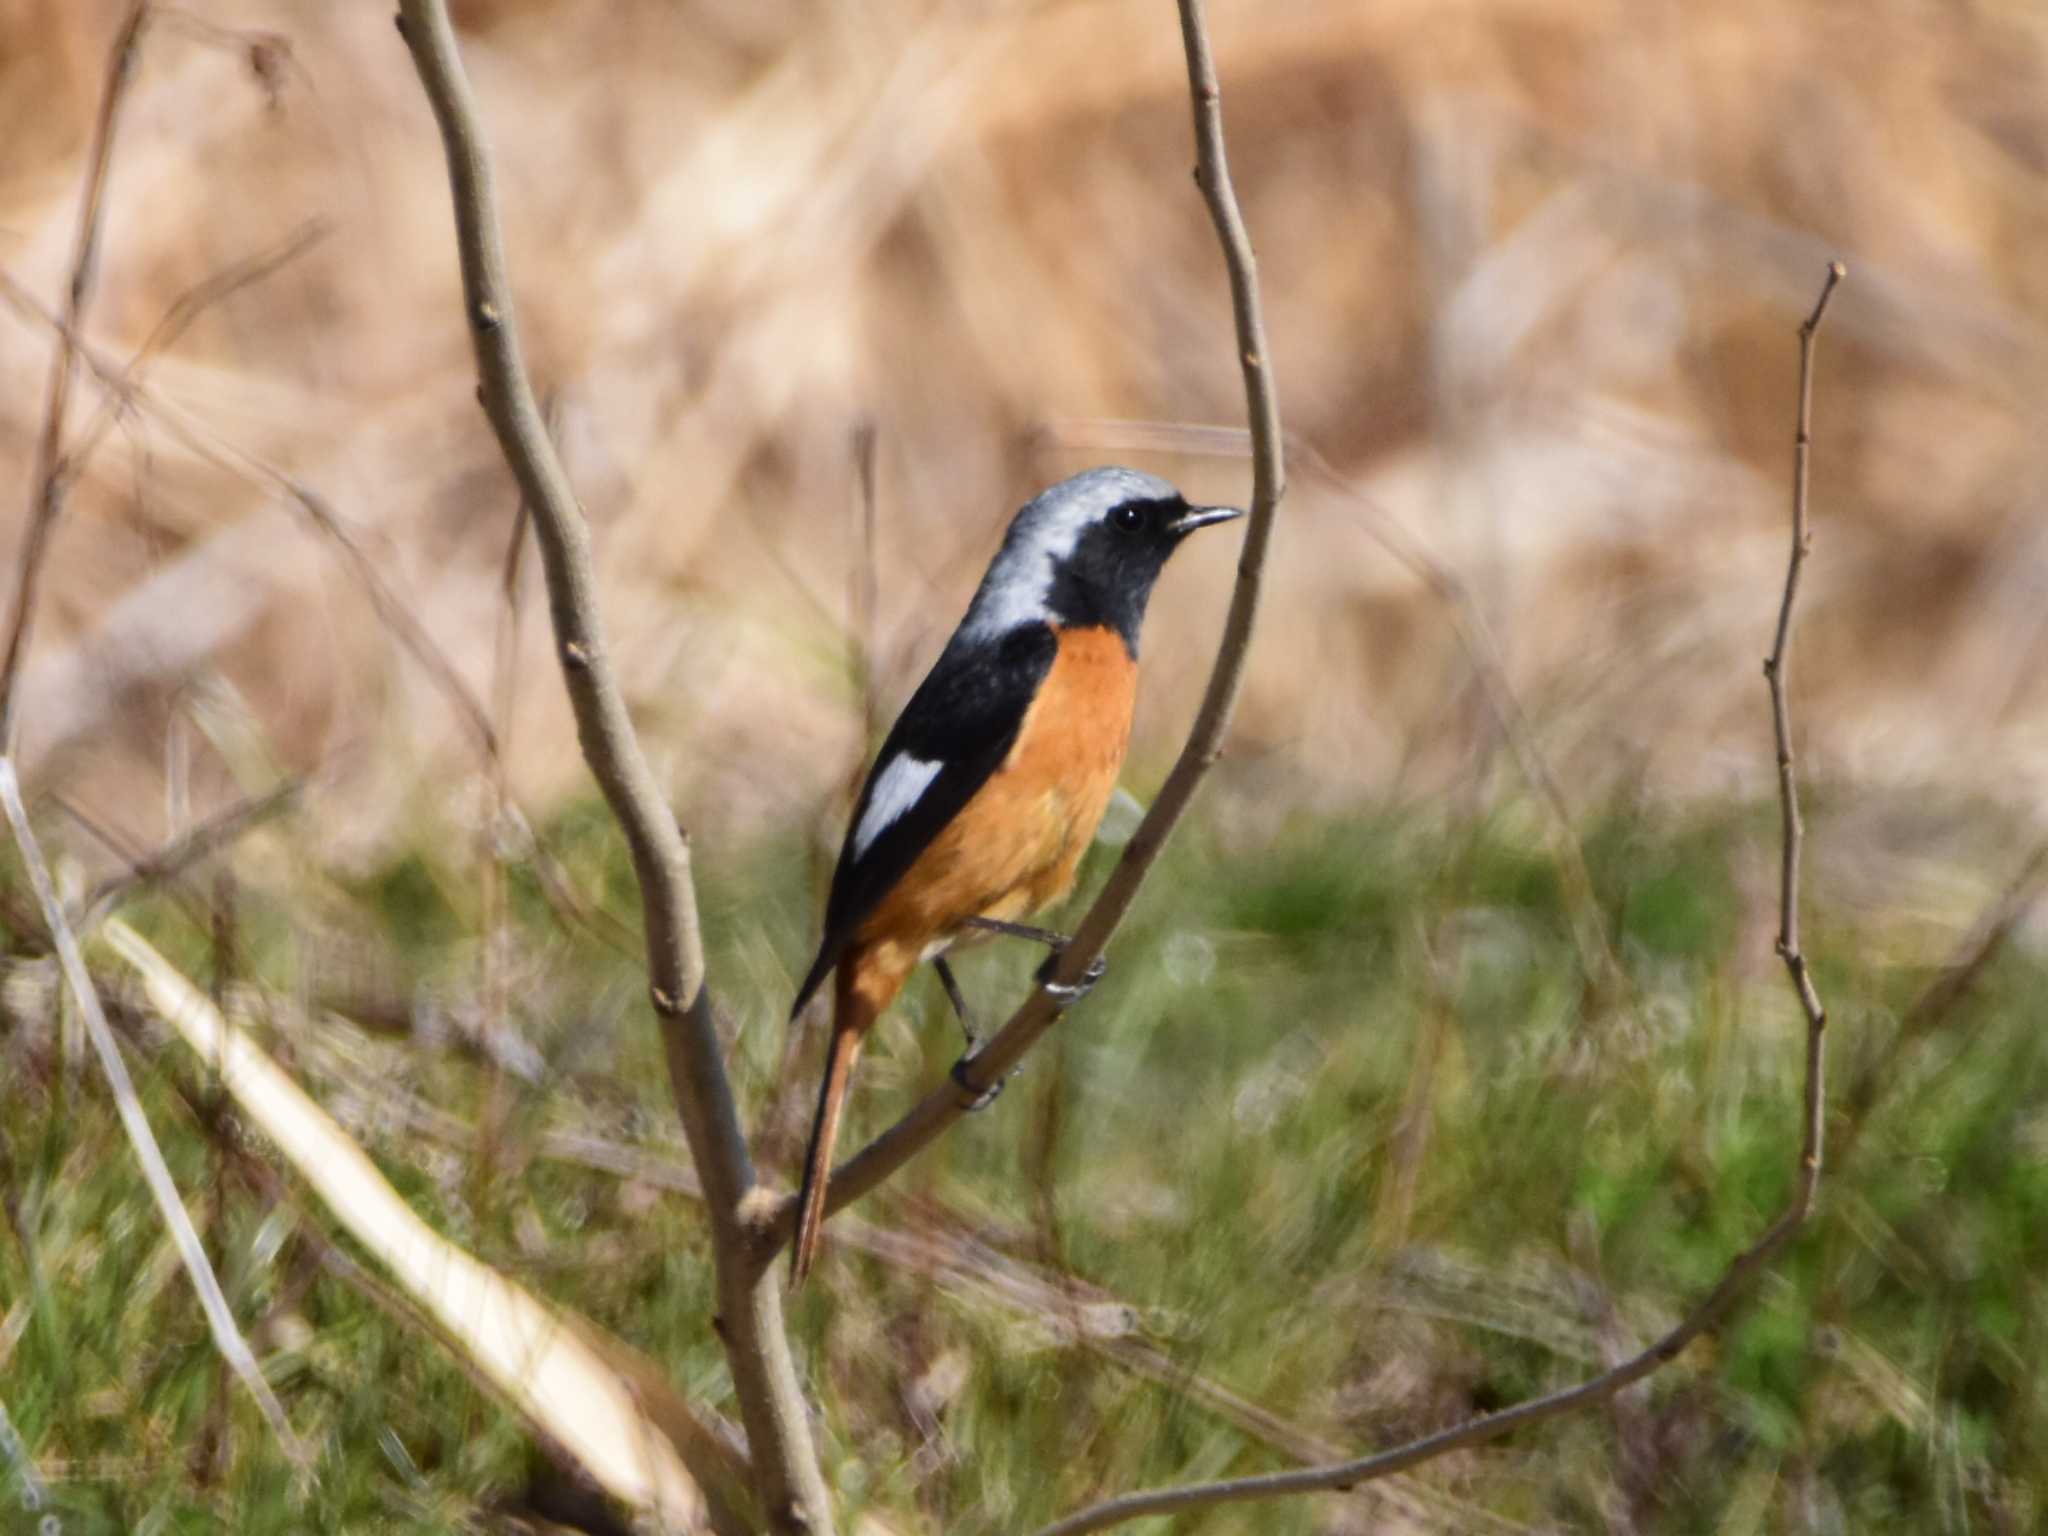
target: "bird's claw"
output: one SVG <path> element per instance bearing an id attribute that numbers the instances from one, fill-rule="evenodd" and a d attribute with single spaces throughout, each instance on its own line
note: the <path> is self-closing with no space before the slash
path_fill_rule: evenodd
<path id="1" fill-rule="evenodd" d="M 1062 953 L 1055 950 L 1040 967 L 1037 973 L 1037 980 L 1045 992 L 1063 1007 L 1070 1007 L 1086 996 L 1107 972 L 1106 957 L 1098 955 L 1090 961 L 1079 978 L 1071 983 L 1062 983 L 1051 978 Z"/>
<path id="2" fill-rule="evenodd" d="M 966 1074 L 972 1058 L 964 1055 L 954 1063 L 950 1073 L 951 1080 L 965 1097 L 961 1107 L 966 1112 L 972 1113 L 985 1109 L 996 1100 L 1005 1085 L 1005 1080 L 999 1079 L 991 1085 L 983 1087 L 972 1082 Z"/>

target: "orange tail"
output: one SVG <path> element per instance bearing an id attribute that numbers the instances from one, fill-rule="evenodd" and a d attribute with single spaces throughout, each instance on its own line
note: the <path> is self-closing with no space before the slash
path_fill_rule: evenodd
<path id="1" fill-rule="evenodd" d="M 805 1160 L 803 1180 L 799 1196 L 799 1214 L 791 1268 L 791 1289 L 801 1285 L 813 1265 L 820 1239 L 833 1153 L 851 1073 L 865 1037 L 864 1019 L 856 1022 L 842 1005 L 836 1015 L 825 1075 Z"/>

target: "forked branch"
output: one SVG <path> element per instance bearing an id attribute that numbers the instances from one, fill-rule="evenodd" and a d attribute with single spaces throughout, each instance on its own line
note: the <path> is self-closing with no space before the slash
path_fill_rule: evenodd
<path id="1" fill-rule="evenodd" d="M 688 848 L 637 742 L 604 640 L 587 522 L 554 450 L 521 357 L 491 169 L 444 0 L 400 0 L 399 25 L 439 127 L 450 175 L 467 320 L 478 363 L 481 401 L 532 516 L 544 571 L 557 650 L 582 749 L 628 844 L 642 899 L 651 995 L 661 1028 L 676 1107 L 707 1196 L 719 1290 L 719 1324 L 764 1502 L 776 1529 L 829 1536 L 833 1521 L 782 1322 L 780 1293 L 745 1213 L 755 1178 L 713 1023 Z"/>
<path id="2" fill-rule="evenodd" d="M 1810 550 L 1807 510 L 1812 365 L 1817 334 L 1835 288 L 1847 273 L 1841 262 L 1831 263 L 1815 306 L 1800 328 L 1799 382 L 1792 503 L 1792 546 L 1778 616 L 1773 650 L 1763 665 L 1771 695 L 1783 828 L 1778 948 L 1807 1022 L 1805 1058 L 1802 1145 L 1792 1193 L 1785 1207 L 1757 1241 L 1733 1259 L 1713 1288 L 1678 1325 L 1641 1352 L 1585 1382 L 1372 1455 L 1322 1466 L 1129 1494 L 1086 1508 L 1042 1530 L 1037 1536 L 1080 1536 L 1144 1517 L 1295 1494 L 1347 1489 L 1493 1439 L 1521 1427 L 1605 1401 L 1668 1363 L 1722 1319 L 1754 1279 L 1800 1228 L 1811 1209 L 1821 1170 L 1823 1146 L 1826 1017 L 1799 944 L 1798 902 L 1802 841 L 1785 679 L 1800 571 Z"/>

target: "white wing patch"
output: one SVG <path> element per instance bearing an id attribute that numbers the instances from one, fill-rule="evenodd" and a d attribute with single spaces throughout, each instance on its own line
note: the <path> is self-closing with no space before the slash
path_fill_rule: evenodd
<path id="1" fill-rule="evenodd" d="M 923 760 L 904 752 L 891 759 L 875 782 L 867 807 L 854 833 L 853 854 L 856 859 L 863 856 L 883 831 L 914 807 L 943 766 L 940 761 Z"/>

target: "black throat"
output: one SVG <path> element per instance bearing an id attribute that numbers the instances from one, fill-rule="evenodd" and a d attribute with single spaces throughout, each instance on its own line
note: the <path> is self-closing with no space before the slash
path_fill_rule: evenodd
<path id="1" fill-rule="evenodd" d="M 1153 587 L 1179 539 L 1160 530 L 1131 534 L 1104 523 L 1091 526 L 1057 568 L 1048 595 L 1048 607 L 1059 623 L 1073 627 L 1107 626 L 1120 636 L 1134 661 L 1138 655 L 1140 633 Z"/>

